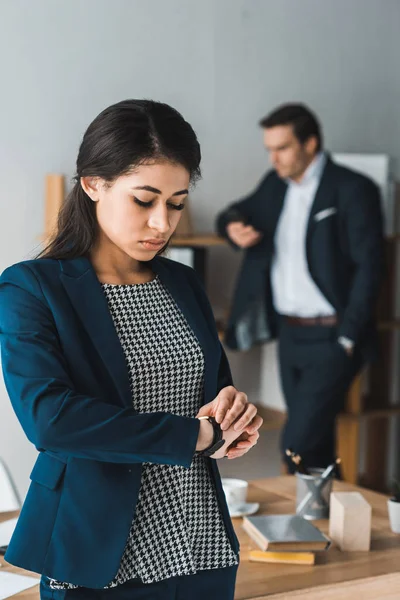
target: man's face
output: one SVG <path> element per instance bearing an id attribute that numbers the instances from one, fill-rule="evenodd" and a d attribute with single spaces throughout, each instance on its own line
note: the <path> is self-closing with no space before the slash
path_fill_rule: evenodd
<path id="1" fill-rule="evenodd" d="M 317 140 L 314 136 L 310 138 L 302 145 L 295 135 L 291 125 L 280 125 L 270 128 L 264 128 L 264 144 L 269 154 L 270 160 L 277 173 L 282 179 L 289 178 L 296 181 L 300 181 L 305 171 L 314 158 L 317 152 Z"/>

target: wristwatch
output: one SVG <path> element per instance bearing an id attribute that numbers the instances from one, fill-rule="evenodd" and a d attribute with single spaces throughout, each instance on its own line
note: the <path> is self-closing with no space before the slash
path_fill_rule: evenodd
<path id="1" fill-rule="evenodd" d="M 213 439 L 211 445 L 205 449 L 195 453 L 195 456 L 209 457 L 222 447 L 226 443 L 222 436 L 223 434 L 222 430 L 220 426 L 217 422 L 214 417 L 210 416 L 202 416 L 200 417 L 196 417 L 200 420 L 208 420 L 212 424 L 214 433 Z"/>

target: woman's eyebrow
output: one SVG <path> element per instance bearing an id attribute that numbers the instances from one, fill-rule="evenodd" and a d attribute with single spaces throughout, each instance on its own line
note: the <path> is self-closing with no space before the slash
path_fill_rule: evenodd
<path id="1" fill-rule="evenodd" d="M 137 190 L 143 190 L 151 192 L 157 194 L 161 194 L 162 192 L 156 188 L 153 187 L 148 185 L 143 185 L 145 186 L 139 186 L 132 189 Z M 178 191 L 171 195 L 174 196 L 183 195 L 188 194 L 188 189 L 185 189 Z"/>

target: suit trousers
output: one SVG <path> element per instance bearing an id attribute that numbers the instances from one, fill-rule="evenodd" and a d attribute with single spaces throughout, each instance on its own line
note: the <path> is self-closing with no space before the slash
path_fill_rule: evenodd
<path id="1" fill-rule="evenodd" d="M 281 437 L 281 452 L 291 474 L 295 471 L 295 465 L 285 454 L 285 449 L 290 448 L 301 456 L 305 465 L 311 467 L 325 467 L 335 461 L 335 420 L 338 413 L 343 409 L 348 389 L 357 372 L 362 368 L 363 361 L 356 349 L 352 357 L 348 355 L 343 347 L 337 341 L 338 331 L 336 326 L 307 326 L 290 324 L 281 316 L 279 330 L 279 361 L 281 381 L 287 408 L 288 418 Z"/>
<path id="2" fill-rule="evenodd" d="M 70 590 L 53 590 L 46 584 L 46 577 L 42 577 L 40 587 L 40 600 L 178 600 L 229 600 L 233 600 L 237 570 L 237 566 L 199 571 L 195 574 L 169 578 L 155 583 L 145 584 L 138 579 L 134 579 L 124 584 L 112 588 L 100 590 L 84 588 L 78 588 Z"/>

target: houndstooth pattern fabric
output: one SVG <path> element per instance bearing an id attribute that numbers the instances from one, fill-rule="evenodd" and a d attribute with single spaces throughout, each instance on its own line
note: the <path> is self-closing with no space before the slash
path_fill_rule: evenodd
<path id="1" fill-rule="evenodd" d="M 181 466 L 143 463 L 141 486 L 134 519 L 117 575 L 105 588 L 114 587 L 134 578 L 139 578 L 145 583 L 156 582 L 171 577 L 195 573 L 199 570 L 229 567 L 239 562 L 229 542 L 206 461 L 200 457 L 194 457 L 190 469 Z M 201 347 L 181 312 L 168 292 L 157 277 L 148 283 L 135 285 L 102 285 L 116 329 L 123 348 L 128 367 L 134 408 L 140 412 L 162 411 L 193 418 L 201 407 L 204 378 L 204 360 Z M 56 589 L 70 589 L 78 586 L 49 579 L 49 586 Z"/>

